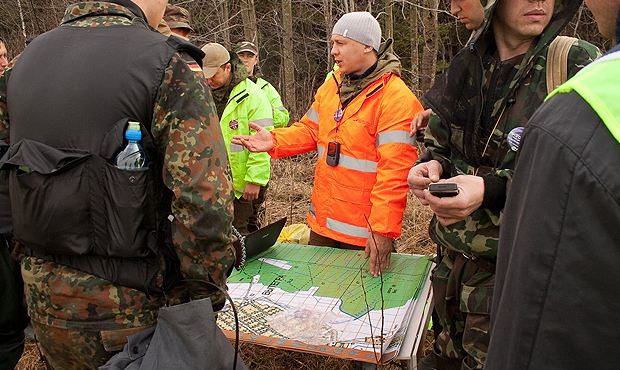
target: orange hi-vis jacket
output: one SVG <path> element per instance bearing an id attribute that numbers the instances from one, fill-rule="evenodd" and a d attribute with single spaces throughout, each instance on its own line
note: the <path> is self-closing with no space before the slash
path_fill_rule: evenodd
<path id="1" fill-rule="evenodd" d="M 314 232 L 341 242 L 364 247 L 371 231 L 395 239 L 401 235 L 402 220 L 408 191 L 407 177 L 409 170 L 417 159 L 417 152 L 414 141 L 409 135 L 410 124 L 415 114 L 423 109 L 420 103 L 397 74 L 385 73 L 356 96 L 344 109 L 344 114 L 340 122 L 336 122 L 335 113 L 340 107 L 338 88 L 341 73 L 335 72 L 334 78 L 330 78 L 318 89 L 311 107 L 301 120 L 288 128 L 272 130 L 275 146 L 269 153 L 274 159 L 317 150 L 319 155 L 315 171 L 312 201 L 307 219 L 310 227 Z M 340 142 L 340 158 L 337 166 L 329 166 L 326 161 L 326 149 L 331 141 Z"/>

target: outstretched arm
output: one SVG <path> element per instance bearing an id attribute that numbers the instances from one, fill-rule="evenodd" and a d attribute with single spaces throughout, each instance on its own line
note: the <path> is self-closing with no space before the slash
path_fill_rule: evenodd
<path id="1" fill-rule="evenodd" d="M 267 152 L 273 149 L 274 143 L 272 133 L 261 126 L 250 121 L 249 125 L 250 129 L 256 131 L 256 134 L 252 135 L 237 135 L 232 138 L 232 144 L 243 145 L 247 149 L 252 152 Z"/>

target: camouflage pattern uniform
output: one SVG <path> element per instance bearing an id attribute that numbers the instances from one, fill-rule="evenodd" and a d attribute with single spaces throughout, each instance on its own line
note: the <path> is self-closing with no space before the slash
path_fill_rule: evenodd
<path id="1" fill-rule="evenodd" d="M 170 28 L 163 18 L 162 18 L 159 23 L 157 29 L 158 32 L 165 36 L 171 36 L 172 34 L 172 32 Z"/>
<path id="2" fill-rule="evenodd" d="M 426 130 L 425 144 L 428 149 L 419 162 L 438 160 L 443 166 L 443 179 L 461 175 L 475 175 L 485 177 L 485 194 L 492 183 L 500 185 L 500 206 L 486 207 L 486 195 L 482 207 L 475 211 L 464 220 L 449 226 L 442 226 L 434 216 L 429 227 L 429 234 L 444 255 L 432 275 L 436 311 L 443 329 L 436 335 L 435 352 L 443 359 L 450 359 L 463 369 L 483 369 L 489 340 L 489 316 L 493 291 L 501 214 L 506 193 L 515 164 L 516 152 L 510 149 L 507 139 L 513 129 L 524 126 L 546 96 L 546 59 L 548 46 L 570 20 L 582 1 L 556 0 L 553 18 L 543 33 L 526 54 L 516 61 L 506 84 L 499 86 L 492 81 L 495 70 L 501 67 L 499 60 L 490 61 L 485 52 L 494 41 L 490 24 L 497 1 L 489 1 L 486 8 L 487 20 L 482 31 L 459 54 L 478 55 L 463 63 L 458 54 L 446 74 L 440 77 L 431 91 L 423 98 L 425 105 L 436 111 Z M 568 59 L 568 73 L 569 77 L 600 55 L 596 47 L 584 41 L 579 41 L 571 48 Z M 469 116 L 473 120 L 455 119 L 451 113 L 470 103 Z M 482 111 L 481 105 L 488 107 Z M 486 100 L 483 104 L 481 94 Z"/>
<path id="3" fill-rule="evenodd" d="M 210 90 L 203 78 L 192 72 L 179 55 L 174 55 L 167 67 L 155 101 L 151 131 L 156 144 L 164 159 L 163 182 L 174 194 L 171 207 L 175 219 L 172 225 L 172 237 L 184 279 L 210 281 L 223 289 L 235 258 L 231 235 L 233 188 L 227 156 Z M 54 369 L 94 369 L 104 363 L 123 346 L 128 335 L 155 324 L 159 307 L 167 303 L 172 304 L 210 296 L 216 308 L 224 303 L 224 296 L 213 288 L 198 282 L 189 282 L 177 288 L 166 297 L 147 295 L 141 291 L 117 285 L 78 270 L 33 257 L 25 257 L 21 266 L 28 309 L 41 350 Z M 108 2 L 84 2 L 68 6 L 63 21 L 73 27 L 101 27 L 131 25 L 133 21 L 122 15 L 134 16 L 127 8 Z M 0 80 L 0 139 L 8 142 L 10 119 L 7 106 L 7 83 L 12 71 L 10 65 Z"/>

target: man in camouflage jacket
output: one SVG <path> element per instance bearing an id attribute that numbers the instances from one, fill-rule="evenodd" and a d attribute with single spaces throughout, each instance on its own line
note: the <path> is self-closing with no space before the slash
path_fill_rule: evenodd
<path id="1" fill-rule="evenodd" d="M 578 0 L 545 0 L 536 2 L 527 0 L 499 0 L 489 2 L 486 7 L 487 20 L 482 29 L 454 59 L 449 67 L 423 99 L 426 107 L 432 108 L 437 115 L 432 118 L 426 131 L 425 145 L 428 150 L 409 174 L 409 183 L 414 193 L 424 205 L 429 205 L 435 214 L 429 226 L 430 237 L 440 248 L 441 259 L 432 274 L 436 313 L 442 328 L 436 340 L 434 353 L 422 360 L 419 369 L 483 369 L 489 338 L 489 313 L 492 299 L 501 215 L 515 162 L 516 150 L 524 126 L 546 95 L 546 58 L 549 45 L 571 19 L 581 4 Z M 568 57 L 568 73 L 569 77 L 597 57 L 599 49 L 583 41 L 579 41 L 571 47 Z M 427 191 L 428 184 L 440 181 L 456 183 L 460 194 L 450 198 L 435 197 Z"/>
<path id="2" fill-rule="evenodd" d="M 54 369 L 92 369 L 102 365 L 125 344 L 127 336 L 155 324 L 159 308 L 166 303 L 174 304 L 192 299 L 211 298 L 215 309 L 222 307 L 225 297 L 216 289 L 200 282 L 205 280 L 225 289 L 226 278 L 232 267 L 235 258 L 231 234 L 233 190 L 230 170 L 214 104 L 206 81 L 197 73 L 193 72 L 178 52 L 171 51 L 172 56 L 159 77 L 154 80 L 157 93 L 151 98 L 155 104 L 146 108 L 153 116 L 148 126 L 163 166 L 160 182 L 172 192 L 170 208 L 174 219 L 171 224 L 171 239 L 179 261 L 182 278 L 187 280 L 166 295 L 146 293 L 55 262 L 30 256 L 24 257 L 21 266 L 28 309 L 36 336 L 43 354 Z M 167 1 L 133 0 L 112 0 L 108 2 L 83 2 L 68 6 L 61 26 L 77 31 L 81 28 L 99 29 L 109 27 L 109 33 L 128 27 L 156 32 L 150 27 L 157 27 Z M 12 100 L 6 94 L 12 74 L 27 57 L 28 50 L 0 77 L 0 139 L 8 142 L 16 125 L 8 115 Z M 98 95 L 98 89 L 93 87 L 91 99 L 102 103 L 106 97 Z M 81 84 L 80 76 L 57 89 L 63 89 Z M 95 71 L 102 79 L 111 77 L 116 71 Z M 53 90 L 53 86 L 32 86 L 25 89 L 43 88 Z M 165 37 L 157 35 L 163 44 L 167 42 Z M 53 57 L 65 53 L 59 49 Z M 32 104 L 46 104 L 43 100 Z M 128 64 L 127 68 L 140 68 Z"/>

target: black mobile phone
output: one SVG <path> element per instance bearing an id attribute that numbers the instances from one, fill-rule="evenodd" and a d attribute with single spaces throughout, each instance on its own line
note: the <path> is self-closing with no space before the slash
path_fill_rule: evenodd
<path id="1" fill-rule="evenodd" d="M 328 143 L 326 158 L 326 162 L 329 166 L 333 166 L 334 167 L 338 165 L 339 161 L 340 147 L 340 143 L 338 142 L 333 141 Z"/>
<path id="2" fill-rule="evenodd" d="M 429 185 L 428 189 L 431 194 L 437 197 L 452 197 L 458 195 L 459 192 L 457 184 L 453 183 L 433 183 Z"/>

